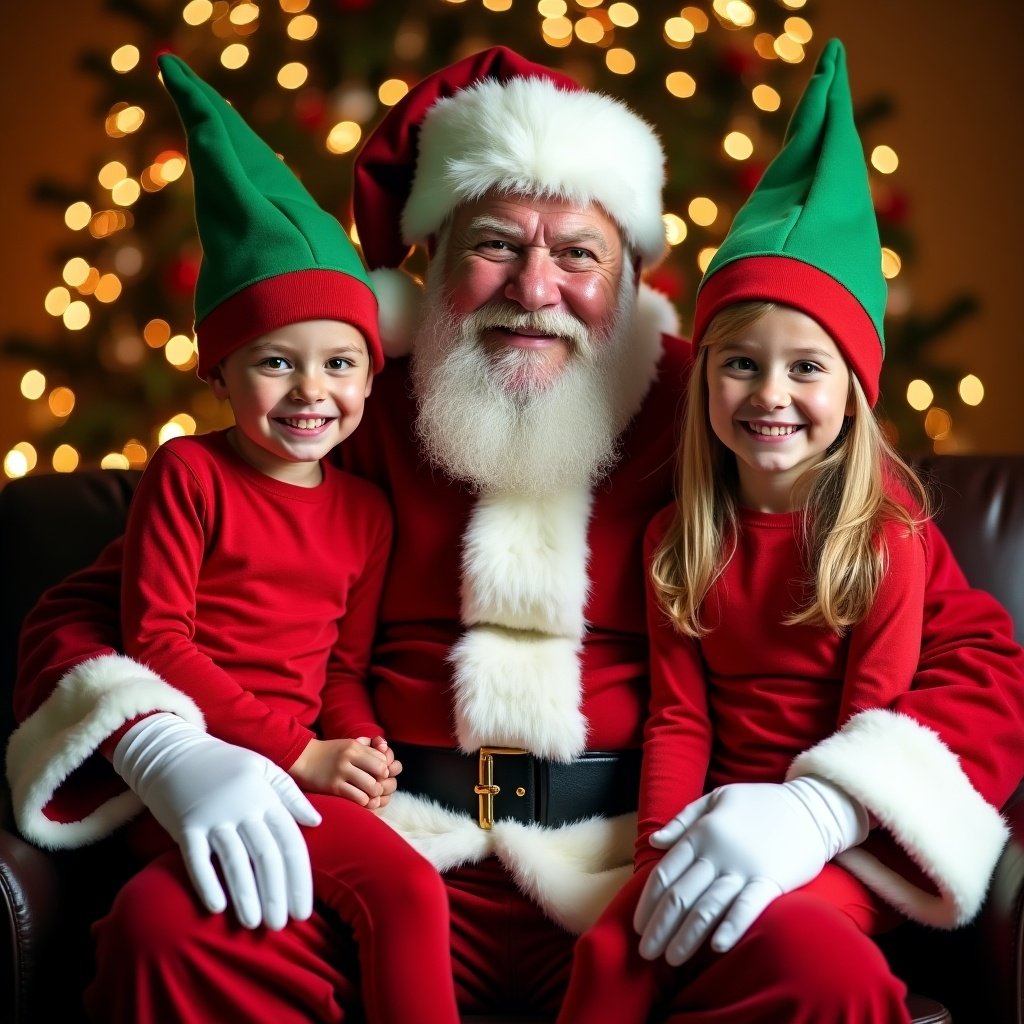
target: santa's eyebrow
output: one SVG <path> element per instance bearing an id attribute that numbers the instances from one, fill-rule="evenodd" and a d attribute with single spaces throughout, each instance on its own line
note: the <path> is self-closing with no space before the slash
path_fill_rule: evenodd
<path id="1" fill-rule="evenodd" d="M 561 234 L 552 236 L 549 248 L 553 249 L 564 246 L 576 246 L 592 248 L 599 251 L 603 255 L 608 253 L 608 243 L 606 237 L 599 229 L 591 226 L 582 226 L 570 229 Z M 486 214 L 470 220 L 469 228 L 472 233 L 478 235 L 493 234 L 512 239 L 521 239 L 523 235 L 522 227 L 517 222 Z"/>

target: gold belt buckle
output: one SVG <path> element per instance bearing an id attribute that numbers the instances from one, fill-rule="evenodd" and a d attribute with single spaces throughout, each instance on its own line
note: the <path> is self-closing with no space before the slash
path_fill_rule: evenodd
<path id="1" fill-rule="evenodd" d="M 494 755 L 525 755 L 529 753 L 526 749 L 499 747 L 480 747 L 478 755 L 478 782 L 473 791 L 478 797 L 478 825 L 485 830 L 491 830 L 494 820 L 494 797 L 501 793 L 501 788 L 494 780 Z"/>

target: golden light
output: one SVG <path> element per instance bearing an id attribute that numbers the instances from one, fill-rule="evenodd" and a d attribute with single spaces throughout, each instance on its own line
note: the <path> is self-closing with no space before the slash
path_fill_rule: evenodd
<path id="1" fill-rule="evenodd" d="M 635 7 L 628 3 L 621 2 L 611 3 L 608 9 L 608 15 L 613 24 L 618 27 L 627 28 L 635 26 L 639 20 L 639 13 Z"/>
<path id="2" fill-rule="evenodd" d="M 72 472 L 78 467 L 80 459 L 79 453 L 71 446 L 67 444 L 61 444 L 55 450 L 52 456 L 52 466 L 55 471 L 64 473 Z"/>
<path id="3" fill-rule="evenodd" d="M 908 385 L 906 395 L 907 402 L 914 410 L 923 411 L 929 407 L 934 399 L 934 392 L 927 382 L 921 379 L 914 379 Z"/>
<path id="4" fill-rule="evenodd" d="M 773 47 L 775 52 L 782 61 L 789 63 L 799 63 L 803 60 L 805 55 L 803 46 L 788 35 L 781 35 L 774 40 Z"/>
<path id="5" fill-rule="evenodd" d="M 282 11 L 286 13 L 298 13 L 307 9 L 309 5 L 310 0 L 279 0 L 279 5 Z"/>
<path id="6" fill-rule="evenodd" d="M 808 0 L 780 0 L 780 3 L 785 7 L 792 10 L 802 9 Z"/>
<path id="7" fill-rule="evenodd" d="M 756 15 L 752 7 L 743 0 L 729 0 L 722 5 L 723 16 L 734 25 L 741 28 L 751 27 L 756 19 Z M 718 10 L 720 5 L 716 2 L 713 6 Z"/>
<path id="8" fill-rule="evenodd" d="M 114 266 L 117 271 L 124 276 L 132 276 L 138 273 L 143 263 L 141 251 L 135 245 L 124 245 L 117 250 L 114 255 Z"/>
<path id="9" fill-rule="evenodd" d="M 44 301 L 44 307 L 47 313 L 53 316 L 62 316 L 71 301 L 71 295 L 67 288 L 62 286 L 58 286 L 51 289 L 47 294 Z"/>
<path id="10" fill-rule="evenodd" d="M 184 432 L 181 427 L 177 424 L 169 422 L 163 425 L 158 432 L 158 443 L 161 444 L 174 437 L 184 436 Z"/>
<path id="11" fill-rule="evenodd" d="M 753 41 L 753 47 L 756 53 L 764 60 L 769 61 L 773 61 L 778 59 L 778 55 L 775 49 L 775 40 L 773 36 L 768 33 L 757 33 Z"/>
<path id="12" fill-rule="evenodd" d="M 707 268 L 717 251 L 717 247 L 705 247 L 698 252 L 697 261 L 698 267 L 701 274 L 705 272 Z"/>
<path id="13" fill-rule="evenodd" d="M 672 213 L 665 213 L 662 217 L 665 228 L 665 234 L 667 243 L 671 246 L 675 246 L 681 244 L 686 238 L 688 229 L 684 220 L 677 215 Z"/>
<path id="14" fill-rule="evenodd" d="M 952 418 L 948 411 L 939 407 L 931 407 L 926 414 L 924 425 L 926 435 L 933 440 L 940 440 L 948 436 L 952 428 Z"/>
<path id="15" fill-rule="evenodd" d="M 75 300 L 69 304 L 62 317 L 65 327 L 69 330 L 75 331 L 83 329 L 89 322 L 91 318 L 91 314 L 89 308 L 86 303 L 80 300 Z"/>
<path id="16" fill-rule="evenodd" d="M 873 148 L 870 158 L 871 165 L 879 172 L 883 174 L 891 174 L 897 169 L 899 162 L 898 156 L 893 148 L 887 145 L 880 145 Z"/>
<path id="17" fill-rule="evenodd" d="M 701 8 L 689 6 L 681 10 L 680 15 L 692 24 L 696 32 L 702 33 L 708 30 L 710 23 L 708 16 Z"/>
<path id="18" fill-rule="evenodd" d="M 122 454 L 118 453 L 108 453 L 102 457 L 99 464 L 101 469 L 117 469 L 126 470 L 130 468 L 129 460 Z"/>
<path id="19" fill-rule="evenodd" d="M 337 124 L 330 130 L 325 143 L 327 150 L 333 153 L 341 154 L 349 152 L 357 146 L 361 138 L 362 130 L 359 125 L 352 121 L 344 121 Z"/>
<path id="20" fill-rule="evenodd" d="M 970 406 L 977 406 L 984 400 L 984 386 L 981 380 L 975 374 L 968 374 L 961 379 L 958 384 L 958 392 L 961 399 L 964 403 Z"/>
<path id="21" fill-rule="evenodd" d="M 277 82 L 282 88 L 292 90 L 299 88 L 308 80 L 308 68 L 300 62 L 290 62 L 282 67 L 277 73 Z"/>
<path id="22" fill-rule="evenodd" d="M 755 106 L 764 111 L 769 112 L 777 111 L 781 105 L 781 95 L 773 88 L 765 84 L 759 84 L 753 88 L 751 95 Z"/>
<path id="23" fill-rule="evenodd" d="M 185 434 L 194 435 L 197 429 L 197 424 L 195 419 L 189 413 L 178 413 L 171 417 L 169 422 L 177 425 L 182 429 Z"/>
<path id="24" fill-rule="evenodd" d="M 141 194 L 141 186 L 139 182 L 131 178 L 126 178 L 117 183 L 111 191 L 111 197 L 113 201 L 120 206 L 129 206 L 136 202 Z"/>
<path id="25" fill-rule="evenodd" d="M 730 158 L 739 161 L 747 160 L 753 153 L 753 142 L 745 133 L 734 131 L 727 134 L 723 141 L 723 149 Z"/>
<path id="26" fill-rule="evenodd" d="M 566 15 L 568 8 L 565 0 L 539 0 L 537 7 L 538 13 L 544 18 L 560 18 Z"/>
<path id="27" fill-rule="evenodd" d="M 100 279 L 99 271 L 96 268 L 90 267 L 86 280 L 76 288 L 81 295 L 90 295 L 94 294 Z"/>
<path id="28" fill-rule="evenodd" d="M 41 397 L 46 388 L 46 379 L 44 374 L 38 370 L 33 369 L 28 371 L 22 376 L 20 384 L 20 391 L 23 397 L 29 400 L 35 400 Z"/>
<path id="29" fill-rule="evenodd" d="M 288 36 L 299 41 L 305 41 L 314 37 L 318 31 L 319 25 L 317 20 L 314 16 L 307 14 L 303 14 L 292 18 L 287 27 L 287 32 Z"/>
<path id="30" fill-rule="evenodd" d="M 694 25 L 688 19 L 681 17 L 674 17 L 667 20 L 664 25 L 663 30 L 665 37 L 670 44 L 677 46 L 685 46 L 692 42 L 696 31 Z"/>
<path id="31" fill-rule="evenodd" d="M 600 7 L 603 1 L 604 0 L 576 0 L 577 5 L 582 8 L 589 9 Z"/>
<path id="32" fill-rule="evenodd" d="M 180 368 L 187 366 L 194 358 L 196 354 L 195 344 L 191 338 L 182 334 L 171 336 L 163 349 L 166 360 L 173 366 Z"/>
<path id="33" fill-rule="evenodd" d="M 883 276 L 887 279 L 892 279 L 899 275 L 902 268 L 902 262 L 898 254 L 892 249 L 884 246 L 881 251 L 881 264 Z"/>
<path id="34" fill-rule="evenodd" d="M 147 449 L 139 442 L 135 440 L 129 440 L 122 449 L 122 453 L 130 465 L 142 465 L 147 461 L 148 457 Z"/>
<path id="35" fill-rule="evenodd" d="M 680 71 L 670 72 L 665 81 L 666 87 L 670 94 L 678 98 L 689 98 L 695 94 L 697 86 L 696 80 L 690 74 Z"/>
<path id="36" fill-rule="evenodd" d="M 94 291 L 95 298 L 99 301 L 105 303 L 110 303 L 116 300 L 120 295 L 122 291 L 122 285 L 120 279 L 115 275 L 111 273 L 106 273 L 101 276 Z"/>
<path id="37" fill-rule="evenodd" d="M 201 24 L 210 19 L 213 13 L 213 4 L 208 0 L 191 0 L 186 5 L 182 11 L 182 19 L 189 25 L 196 26 Z"/>
<path id="38" fill-rule="evenodd" d="M 576 35 L 582 42 L 590 44 L 597 44 L 604 38 L 605 32 L 603 24 L 596 18 L 589 16 L 585 16 L 575 23 L 574 30 Z"/>
<path id="39" fill-rule="evenodd" d="M 239 26 L 243 26 L 248 25 L 255 21 L 259 18 L 259 10 L 256 4 L 249 2 L 242 2 L 233 7 L 229 14 L 229 19 L 232 24 Z"/>
<path id="40" fill-rule="evenodd" d="M 386 106 L 392 106 L 398 103 L 408 92 L 409 88 L 407 83 L 400 79 L 392 78 L 386 80 L 379 86 L 377 95 L 380 102 Z"/>
<path id="41" fill-rule="evenodd" d="M 168 439 L 194 433 L 196 428 L 195 420 L 187 414 L 183 413 L 173 417 L 161 427 L 158 433 L 158 440 L 161 445 Z"/>
<path id="42" fill-rule="evenodd" d="M 186 167 L 186 161 L 185 157 L 179 154 L 175 154 L 164 159 L 159 163 L 160 171 L 160 176 L 165 183 L 173 182 L 182 176 Z"/>
<path id="43" fill-rule="evenodd" d="M 811 41 L 813 37 L 813 29 L 807 20 L 801 17 L 791 17 L 786 19 L 784 26 L 784 30 L 786 34 L 800 44 L 805 45 Z"/>
<path id="44" fill-rule="evenodd" d="M 426 44 L 426 33 L 421 23 L 417 22 L 406 22 L 401 25 L 396 35 L 394 43 L 394 49 L 396 56 L 405 61 L 413 61 L 417 59 L 423 54 Z"/>
<path id="45" fill-rule="evenodd" d="M 348 232 L 350 238 L 353 244 L 357 246 L 360 245 L 359 237 L 356 225 L 353 223 Z"/>
<path id="46" fill-rule="evenodd" d="M 482 0 L 483 6 L 490 11 L 499 13 L 507 11 L 512 7 L 512 0 Z"/>
<path id="47" fill-rule="evenodd" d="M 128 172 L 127 168 L 121 161 L 111 161 L 104 165 L 98 173 L 97 178 L 101 186 L 107 189 L 112 189 L 116 184 L 127 176 Z"/>
<path id="48" fill-rule="evenodd" d="M 51 391 L 47 400 L 50 411 L 55 417 L 66 418 L 73 411 L 75 403 L 75 395 L 71 389 L 61 385 Z"/>
<path id="49" fill-rule="evenodd" d="M 244 43 L 232 43 L 225 47 L 220 56 L 220 61 L 223 66 L 230 70 L 235 70 L 241 67 L 248 61 L 250 54 L 249 48 Z"/>
<path id="50" fill-rule="evenodd" d="M 113 69 L 119 73 L 125 73 L 137 66 L 140 58 L 140 54 L 139 50 L 135 45 L 127 44 L 120 47 L 111 55 L 110 62 Z"/>
<path id="51" fill-rule="evenodd" d="M 696 197 L 688 204 L 688 214 L 691 221 L 699 226 L 709 226 L 718 218 L 718 206 L 708 197 Z"/>
<path id="52" fill-rule="evenodd" d="M 563 40 L 570 41 L 572 34 L 572 22 L 566 17 L 563 16 L 559 17 L 549 17 L 544 19 L 541 25 L 541 31 L 546 40 L 560 41 Z"/>
<path id="53" fill-rule="evenodd" d="M 126 107 L 116 114 L 114 123 L 118 131 L 124 134 L 130 134 L 138 130 L 142 125 L 145 119 L 145 113 L 142 108 L 136 105 Z"/>
<path id="54" fill-rule="evenodd" d="M 613 48 L 608 50 L 605 56 L 605 62 L 608 69 L 616 74 L 624 75 L 632 73 L 635 69 L 636 65 L 636 60 L 632 53 L 628 50 L 623 48 Z"/>
<path id="55" fill-rule="evenodd" d="M 23 441 L 14 445 L 12 452 L 20 454 L 25 461 L 27 467 L 27 471 L 31 472 L 36 467 L 38 459 L 37 451 L 33 445 L 27 441 Z"/>
<path id="56" fill-rule="evenodd" d="M 27 460 L 21 452 L 11 449 L 5 456 L 3 466 L 5 475 L 11 479 L 15 479 L 25 476 L 29 469 Z"/>
<path id="57" fill-rule="evenodd" d="M 145 326 L 143 330 L 143 338 L 148 346 L 154 349 L 159 348 L 166 344 L 171 335 L 171 328 L 167 321 L 157 318 L 149 321 Z"/>
<path id="58" fill-rule="evenodd" d="M 92 215 L 92 210 L 88 203 L 80 201 L 70 205 L 65 212 L 64 220 L 67 227 L 72 230 L 81 230 L 87 227 Z"/>

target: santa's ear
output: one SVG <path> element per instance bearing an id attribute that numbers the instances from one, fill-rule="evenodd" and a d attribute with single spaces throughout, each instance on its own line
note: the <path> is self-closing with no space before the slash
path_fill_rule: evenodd
<path id="1" fill-rule="evenodd" d="M 423 304 L 424 292 L 421 280 L 401 270 L 382 268 L 370 272 L 370 279 L 378 300 L 380 334 L 385 356 L 389 359 L 407 355 L 411 352 L 413 339 Z"/>

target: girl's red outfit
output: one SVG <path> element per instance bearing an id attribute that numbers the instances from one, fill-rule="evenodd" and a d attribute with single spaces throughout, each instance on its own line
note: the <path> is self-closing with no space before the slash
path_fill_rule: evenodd
<path id="1" fill-rule="evenodd" d="M 121 608 L 126 652 L 164 677 L 178 679 L 203 713 L 210 734 L 256 751 L 288 770 L 311 739 L 383 734 L 374 721 L 366 677 L 391 544 L 392 516 L 387 500 L 375 486 L 325 463 L 321 484 L 310 489 L 274 480 L 245 463 L 222 432 L 170 440 L 156 451 L 133 496 L 125 537 Z M 447 893 L 437 870 L 373 812 L 343 797 L 309 794 L 324 820 L 318 827 L 304 830 L 312 864 L 315 896 L 352 927 L 358 945 L 364 998 L 369 1021 L 407 1024 L 426 999 L 440 1021 L 458 1021 L 449 967 Z M 152 988 L 181 951 L 159 939 L 173 934 L 159 908 L 159 880 L 179 855 L 160 857 L 136 878 L 138 888 L 157 887 L 141 903 L 161 924 L 138 984 Z M 153 850 L 155 822 L 144 818 L 132 831 L 137 851 Z"/>
<path id="2" fill-rule="evenodd" d="M 900 697 L 909 692 L 920 655 L 927 556 L 922 538 L 894 521 L 883 527 L 887 566 L 870 613 L 844 636 L 825 628 L 784 622 L 806 604 L 809 590 L 801 541 L 805 512 L 766 513 L 740 507 L 733 556 L 701 605 L 702 622 L 711 631 L 698 641 L 677 631 L 648 584 L 647 598 L 651 659 L 651 716 L 646 727 L 635 875 L 598 923 L 579 941 L 562 1021 L 645 1022 L 653 1004 L 675 989 L 675 969 L 641 959 L 632 919 L 644 883 L 664 852 L 650 845 L 649 836 L 706 791 L 735 782 L 783 782 L 792 762 L 859 712 L 875 708 L 898 709 Z M 901 920 L 897 913 L 842 867 L 830 862 L 820 876 L 793 896 L 780 897 L 786 914 L 810 913 L 842 931 L 851 925 L 868 935 L 887 929 Z M 884 1010 L 876 1000 L 885 987 L 867 987 L 831 1019 L 848 1021 L 909 1020 L 899 997 Z M 844 944 L 823 944 L 815 964 L 841 968 L 848 957 L 872 959 L 863 943 L 855 954 Z M 675 510 L 671 505 L 653 519 L 644 542 L 648 560 L 669 529 Z"/>

